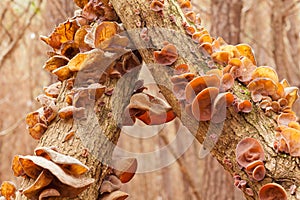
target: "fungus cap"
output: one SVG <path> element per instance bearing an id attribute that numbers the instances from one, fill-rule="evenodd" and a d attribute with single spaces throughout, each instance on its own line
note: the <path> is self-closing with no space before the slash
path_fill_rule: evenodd
<path id="1" fill-rule="evenodd" d="M 259 160 L 264 161 L 265 158 L 264 151 L 263 147 L 261 145 L 256 139 L 247 137 L 247 138 L 242 139 L 238 144 L 236 148 L 236 159 L 239 165 L 243 167 L 245 167 L 254 161 Z"/>
<path id="2" fill-rule="evenodd" d="M 263 185 L 259 191 L 259 196 L 260 200 L 265 200 L 274 199 L 287 200 L 287 194 L 284 188 L 280 185 L 276 183 L 270 183 Z"/>

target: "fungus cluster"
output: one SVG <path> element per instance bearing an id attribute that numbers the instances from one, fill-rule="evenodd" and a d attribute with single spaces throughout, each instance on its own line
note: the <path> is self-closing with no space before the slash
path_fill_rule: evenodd
<path id="1" fill-rule="evenodd" d="M 121 188 L 124 183 L 128 183 L 133 177 L 134 176 L 137 169 L 137 160 L 134 158 L 127 158 L 123 159 L 118 159 L 113 161 L 111 169 L 111 173 L 108 174 L 105 178 L 100 188 L 101 199 L 112 200 L 117 199 L 115 200 L 125 199 L 129 196 L 127 193 L 120 191 Z"/>
<path id="2" fill-rule="evenodd" d="M 264 179 L 266 171 L 263 162 L 265 158 L 263 147 L 261 145 L 256 139 L 252 138 L 243 138 L 238 144 L 236 148 L 236 159 L 238 163 L 241 167 L 245 169 L 246 172 L 251 179 L 255 181 L 260 181 Z"/>
<path id="3" fill-rule="evenodd" d="M 274 148 L 279 152 L 289 153 L 292 156 L 298 157 L 300 155 L 299 142 L 294 142 L 299 136 L 299 130 L 294 126 L 299 127 L 296 115 L 292 110 L 293 103 L 298 99 L 298 88 L 290 86 L 286 79 L 280 81 L 276 72 L 272 67 L 266 66 L 258 66 L 252 49 L 248 44 L 228 45 L 221 37 L 215 38 L 210 36 L 208 31 L 200 24 L 201 20 L 198 20 L 199 23 L 192 24 L 187 22 L 183 24 L 187 34 L 191 36 L 192 40 L 198 45 L 198 49 L 207 56 L 211 57 L 213 61 L 219 64 L 219 68 L 213 64 L 208 64 L 212 69 L 207 74 L 212 75 L 225 76 L 225 74 L 231 75 L 232 79 L 227 81 L 229 87 L 218 87 L 223 92 L 229 89 L 234 79 L 245 85 L 251 93 L 251 100 L 262 108 L 268 116 L 276 116 L 278 127 L 277 139 L 274 143 Z M 214 98 L 216 98 L 217 90 L 210 88 L 210 82 L 207 80 L 207 89 L 202 91 L 210 96 L 205 99 L 210 99 L 212 102 L 205 102 L 198 98 L 198 106 L 187 105 L 188 112 L 193 114 L 196 119 L 200 120 L 212 120 L 212 114 L 203 107 L 204 105 L 211 106 Z M 236 111 L 248 113 L 252 111 L 252 103 L 248 100 L 242 100 L 235 98 L 233 104 Z M 181 101 L 183 97 L 182 90 L 186 84 L 186 91 L 189 87 L 187 86 L 192 84 L 196 80 L 201 78 L 195 77 L 195 80 L 185 80 L 181 83 L 175 82 L 173 91 L 178 93 L 177 98 Z M 179 5 L 183 8 L 183 12 L 186 8 L 186 5 L 190 6 L 187 1 L 178 0 Z M 199 112 L 191 110 L 191 108 L 202 111 L 208 115 L 208 117 L 198 117 Z M 196 89 L 192 96 L 197 96 L 200 89 Z M 190 96 L 186 96 L 188 103 L 196 103 L 197 101 L 190 102 Z M 213 107 L 209 111 L 213 113 Z"/>
<path id="4" fill-rule="evenodd" d="M 150 125 L 157 125 L 166 123 L 173 120 L 176 116 L 171 107 L 162 99 L 158 97 L 153 96 L 145 92 L 141 91 L 132 95 L 132 96 L 129 103 L 124 112 L 125 113 L 123 125 L 133 125 L 136 120 L 137 119 L 138 119 L 144 122 L 145 124 Z"/>
<path id="5" fill-rule="evenodd" d="M 18 190 L 29 199 L 38 199 L 40 200 L 47 197 L 67 197 L 71 198 L 75 197 L 93 183 L 94 179 L 86 177 L 85 175 L 90 169 L 78 160 L 72 157 L 64 155 L 58 152 L 53 148 L 44 147 L 40 147 L 35 149 L 35 155 L 31 156 L 24 156 L 18 155 L 13 158 L 12 168 L 15 176 L 27 177 L 34 180 L 32 184 L 26 188 Z"/>

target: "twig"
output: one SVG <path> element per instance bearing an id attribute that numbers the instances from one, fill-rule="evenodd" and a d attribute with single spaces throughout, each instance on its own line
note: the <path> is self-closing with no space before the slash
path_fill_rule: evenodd
<path id="1" fill-rule="evenodd" d="M 9 47 L 7 47 L 5 52 L 1 55 L 0 60 L 0 70 L 3 66 L 3 64 L 5 60 L 14 50 L 18 43 L 22 38 L 23 37 L 25 32 L 31 24 L 31 23 L 33 19 L 37 14 L 39 12 L 35 12 L 39 9 L 39 7 L 43 0 L 41 0 L 39 1 L 39 5 L 38 7 L 35 11 L 30 17 L 26 25 L 21 29 L 20 29 L 21 31 L 14 41 L 11 43 Z"/>
<path id="2" fill-rule="evenodd" d="M 21 119 L 8 128 L 0 132 L 0 136 L 3 136 L 8 135 L 12 133 L 13 133 L 14 130 L 22 123 L 24 119 Z"/>

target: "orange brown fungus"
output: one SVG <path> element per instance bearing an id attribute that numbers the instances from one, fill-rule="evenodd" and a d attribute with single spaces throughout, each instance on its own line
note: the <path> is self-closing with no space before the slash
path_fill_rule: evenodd
<path id="1" fill-rule="evenodd" d="M 284 188 L 280 185 L 276 183 L 270 183 L 263 185 L 259 191 L 259 199 L 261 200 L 278 199 L 283 200 L 287 200 L 287 194 Z"/>
<path id="2" fill-rule="evenodd" d="M 164 65 L 171 65 L 177 60 L 178 56 L 177 50 L 175 46 L 172 44 L 166 44 L 162 49 L 161 51 L 154 51 L 153 56 L 154 54 L 154 59 L 156 63 Z"/>
<path id="3" fill-rule="evenodd" d="M 114 159 L 112 165 L 114 174 L 119 178 L 122 183 L 126 183 L 130 181 L 134 176 L 136 172 L 138 166 L 137 159 L 135 158 L 121 158 L 119 159 Z"/>
<path id="4" fill-rule="evenodd" d="M 17 192 L 16 185 L 12 182 L 8 181 L 4 181 L 4 183 L 3 181 L 0 187 L 0 192 L 3 197 L 6 197 L 4 198 L 8 200 L 12 199 L 15 199 L 16 195 L 16 190 Z"/>
<path id="5" fill-rule="evenodd" d="M 266 171 L 263 162 L 265 158 L 264 151 L 261 145 L 256 139 L 247 137 L 241 140 L 238 144 L 236 148 L 236 159 L 239 165 L 244 168 L 246 172 L 250 178 L 256 181 L 260 181 L 264 179 Z"/>
<path id="6" fill-rule="evenodd" d="M 150 9 L 156 12 L 160 12 L 163 11 L 164 7 L 164 0 L 152 0 L 151 4 L 150 5 Z"/>
<path id="7" fill-rule="evenodd" d="M 144 122 L 145 124 L 150 125 L 157 125 L 165 123 L 173 120 L 176 116 L 171 107 L 163 100 L 157 97 L 155 97 L 149 94 L 145 93 L 141 92 L 143 93 L 137 93 L 132 96 L 129 104 L 125 110 L 125 113 L 127 113 L 131 119 L 135 122 L 136 118 Z M 133 123 L 128 122 L 126 121 L 125 125 L 132 125 Z M 128 116 L 124 117 L 127 118 Z"/>
<path id="8" fill-rule="evenodd" d="M 284 126 L 280 126 L 276 135 L 276 140 L 274 143 L 274 147 L 278 152 L 287 153 L 294 157 L 300 157 L 300 142 L 299 144 L 300 138 L 300 130 L 296 129 L 296 128 Z"/>
<path id="9" fill-rule="evenodd" d="M 71 198 L 75 197 L 93 183 L 94 179 L 83 176 L 89 169 L 88 167 L 83 164 L 78 160 L 72 157 L 61 154 L 55 151 L 50 148 L 44 147 L 40 147 L 35 150 L 36 156 L 16 156 L 13 163 L 17 162 L 19 164 L 13 164 L 19 166 L 23 169 L 25 175 L 35 180 L 31 185 L 21 191 L 27 198 L 34 199 L 40 199 L 43 197 L 57 196 L 62 197 L 67 197 Z"/>

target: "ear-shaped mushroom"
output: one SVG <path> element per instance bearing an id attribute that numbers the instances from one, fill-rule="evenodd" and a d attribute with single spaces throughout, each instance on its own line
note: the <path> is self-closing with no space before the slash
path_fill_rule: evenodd
<path id="1" fill-rule="evenodd" d="M 283 144 L 280 143 L 278 147 L 279 152 L 281 148 L 281 145 L 284 146 L 286 145 L 288 149 L 288 152 L 291 156 L 296 157 L 300 157 L 300 142 L 299 144 L 300 138 L 300 131 L 296 129 L 288 127 L 284 127 L 280 133 L 284 142 Z"/>
<path id="2" fill-rule="evenodd" d="M 288 126 L 290 122 L 296 121 L 297 119 L 296 115 L 293 113 L 280 113 L 277 117 L 277 121 L 278 125 L 283 125 Z"/>
<path id="3" fill-rule="evenodd" d="M 40 195 L 38 193 L 44 188 L 50 184 L 53 179 L 53 177 L 49 171 L 45 170 L 43 170 L 37 178 L 33 184 L 28 187 L 24 189 L 22 193 L 28 198 L 31 199 L 38 199 L 36 198 Z"/>
<path id="4" fill-rule="evenodd" d="M 212 107 L 213 103 L 219 92 L 219 89 L 215 87 L 209 87 L 204 89 L 195 97 L 195 98 L 192 102 L 192 108 L 191 106 L 193 116 L 199 121 L 207 121 L 211 119 L 212 117 L 213 112 Z"/>
<path id="5" fill-rule="evenodd" d="M 218 52 L 214 52 L 211 56 L 214 61 L 220 64 L 227 64 L 230 58 L 230 53 L 226 51 L 216 51 Z"/>
<path id="6" fill-rule="evenodd" d="M 284 87 L 285 98 L 286 98 L 288 102 L 288 106 L 292 107 L 292 106 L 294 103 L 298 98 L 299 97 L 298 92 L 298 88 L 296 87 L 286 87 L 285 89 Z"/>
<path id="7" fill-rule="evenodd" d="M 180 64 L 181 65 L 177 65 L 175 68 L 174 74 L 176 75 L 185 74 L 183 73 L 188 73 L 189 71 L 189 66 L 186 64 Z"/>
<path id="8" fill-rule="evenodd" d="M 27 166 L 27 169 L 30 170 L 34 167 L 34 169 L 37 165 L 40 169 L 42 169 L 39 174 L 43 171 L 42 170 L 47 170 L 55 177 L 50 184 L 51 188 L 53 188 L 57 190 L 61 195 L 61 197 L 69 197 L 71 198 L 76 196 L 89 186 L 91 184 L 95 181 L 91 178 L 87 178 L 80 176 L 81 177 L 76 177 L 68 174 L 59 166 L 43 157 L 37 156 L 19 156 L 19 160 L 23 168 L 27 175 L 26 169 L 25 171 L 24 166 Z M 36 175 L 35 179 L 38 177 Z M 30 165 L 27 164 L 29 163 Z"/>
<path id="9" fill-rule="evenodd" d="M 222 77 L 221 79 L 220 92 L 225 92 L 233 87 L 234 83 L 234 79 L 232 75 L 229 73 L 225 73 Z"/>
<path id="10" fill-rule="evenodd" d="M 268 78 L 272 80 L 276 83 L 280 82 L 279 81 L 278 76 L 276 72 L 272 67 L 266 66 L 259 66 L 261 67 L 257 67 L 253 72 L 252 75 L 252 79 L 261 78 Z"/>
<path id="11" fill-rule="evenodd" d="M 239 74 L 240 76 L 238 77 L 239 81 L 240 81 L 246 84 L 250 82 L 252 78 L 252 72 L 256 69 L 256 65 L 253 64 L 251 60 L 246 57 L 244 57 L 241 59 L 242 65 L 239 69 Z"/>
<path id="12" fill-rule="evenodd" d="M 156 62 L 156 63 L 164 65 L 171 65 L 177 60 L 178 56 L 177 50 L 175 46 L 172 44 L 168 44 L 164 46 L 161 51 L 154 51 L 153 56 L 154 54 L 154 59 Z"/>
<path id="13" fill-rule="evenodd" d="M 84 116 L 85 107 L 84 109 L 83 107 L 77 108 L 73 106 L 68 106 L 66 107 L 65 107 L 59 110 L 58 114 L 61 119 L 67 120 L 73 118 L 73 116 L 80 118 Z"/>
<path id="14" fill-rule="evenodd" d="M 78 160 L 70 156 L 64 155 L 55 151 L 50 148 L 46 147 L 39 147 L 34 150 L 36 156 L 40 156 L 52 161 L 60 166 L 65 172 L 74 176 L 78 176 L 83 174 L 87 172 L 89 169 L 88 167 L 83 164 Z"/>
<path id="15" fill-rule="evenodd" d="M 43 200 L 44 198 L 53 197 L 59 197 L 60 195 L 60 194 L 56 189 L 48 188 L 50 189 L 46 189 L 41 192 L 39 196 L 39 200 Z"/>
<path id="16" fill-rule="evenodd" d="M 63 81 L 69 78 L 73 75 L 68 66 L 66 65 L 61 67 L 60 67 L 52 71 L 52 73 L 56 75 L 58 78 L 58 80 Z"/>
<path id="17" fill-rule="evenodd" d="M 151 4 L 150 5 L 150 9 L 156 12 L 158 12 L 163 11 L 164 5 L 164 3 L 158 0 L 152 0 Z"/>
<path id="18" fill-rule="evenodd" d="M 261 160 L 257 160 L 255 161 L 254 161 L 248 165 L 247 164 L 245 171 L 246 169 L 246 172 L 250 177 L 256 181 L 260 181 L 264 179 L 266 172 L 264 165 L 264 164 Z"/>
<path id="19" fill-rule="evenodd" d="M 125 200 L 129 195 L 127 193 L 120 191 L 115 191 L 113 192 L 105 195 L 100 199 L 105 200 Z"/>
<path id="20" fill-rule="evenodd" d="M 16 185 L 14 183 L 7 181 L 3 181 L 5 182 L 2 182 L 0 189 L 1 195 L 5 197 L 5 199 L 10 200 L 10 199 L 14 199 L 16 196 Z"/>
<path id="21" fill-rule="evenodd" d="M 243 100 L 243 101 L 238 103 L 237 105 L 238 111 L 246 113 L 248 113 L 252 111 L 252 107 L 253 107 L 251 102 L 248 100 Z"/>
<path id="22" fill-rule="evenodd" d="M 248 165 L 254 161 L 259 160 L 263 161 L 265 158 L 263 147 L 261 145 L 256 139 L 247 137 L 241 140 L 238 144 L 236 148 L 236 159 L 239 165 L 243 167 L 247 167 Z"/>
<path id="23" fill-rule="evenodd" d="M 67 57 L 58 55 L 56 55 L 47 60 L 44 66 L 43 65 L 43 69 L 47 70 L 47 71 L 51 72 L 56 69 L 65 65 L 69 62 L 69 59 Z"/>
<path id="24" fill-rule="evenodd" d="M 224 121 L 226 118 L 226 108 L 232 104 L 234 100 L 234 98 L 233 94 L 229 92 L 224 92 L 226 93 L 222 93 L 218 94 L 218 95 L 214 101 L 213 108 L 213 112 L 211 121 L 215 123 L 219 123 Z"/>
<path id="25" fill-rule="evenodd" d="M 94 46 L 97 48 L 99 48 L 101 43 L 106 40 L 110 39 L 111 38 L 119 32 L 118 27 L 118 26 L 115 22 L 103 21 L 96 27 L 95 33 Z"/>
<path id="26" fill-rule="evenodd" d="M 20 163 L 19 162 L 19 156 L 17 155 L 15 156 L 14 157 L 12 163 L 12 169 L 14 173 L 14 176 L 18 177 L 21 176 L 25 175 L 25 173 Z"/>
<path id="27" fill-rule="evenodd" d="M 262 187 L 259 191 L 259 196 L 260 200 L 265 200 L 274 199 L 287 200 L 287 194 L 284 188 L 280 185 L 276 183 L 269 183 L 262 186 Z"/>
<path id="28" fill-rule="evenodd" d="M 129 112 L 130 117 L 135 121 L 135 117 L 142 121 L 148 125 L 156 125 L 165 123 L 173 120 L 176 116 L 171 107 L 163 100 L 157 97 L 144 93 L 139 93 L 135 94 L 131 97 L 130 102 L 127 108 Z"/>
<path id="29" fill-rule="evenodd" d="M 195 75 L 194 73 L 182 73 L 184 74 L 176 75 L 172 76 L 171 79 L 170 79 L 173 84 L 179 83 L 182 82 L 188 82 L 194 79 Z"/>
<path id="30" fill-rule="evenodd" d="M 110 193 L 112 192 L 120 189 L 122 185 L 122 183 L 119 178 L 114 175 L 108 175 L 105 179 L 101 185 L 100 190 L 100 194 L 106 193 Z"/>
<path id="31" fill-rule="evenodd" d="M 137 164 L 138 166 L 137 159 L 135 158 L 125 158 L 127 159 L 122 158 L 120 159 L 118 159 L 114 160 L 112 165 L 114 173 L 120 180 L 122 183 L 126 183 L 130 181 L 133 177 L 134 176 L 137 169 Z"/>
<path id="32" fill-rule="evenodd" d="M 275 94 L 277 90 L 277 86 L 274 82 L 274 81 L 268 78 L 259 78 L 252 80 L 247 86 L 250 92 L 254 102 L 260 101 L 262 97 L 262 96 L 259 98 L 255 98 L 255 95 L 258 95 L 271 96 Z"/>
<path id="33" fill-rule="evenodd" d="M 187 84 L 186 88 L 185 89 L 186 101 L 191 104 L 197 95 L 199 93 L 204 89 L 208 87 L 212 87 L 219 88 L 220 86 L 220 79 L 215 75 L 203 75 L 205 76 L 200 76 L 195 78 Z"/>
<path id="34" fill-rule="evenodd" d="M 29 127 L 28 129 L 29 133 L 34 139 L 39 140 L 47 129 L 48 128 L 47 125 L 46 125 L 43 123 L 39 123 L 35 124 L 33 127 Z"/>
<path id="35" fill-rule="evenodd" d="M 44 87 L 43 89 L 45 93 L 48 97 L 57 98 L 59 94 L 61 87 L 62 83 L 61 82 L 57 82 L 55 83 L 54 83 L 48 86 L 49 87 Z"/>
<path id="36" fill-rule="evenodd" d="M 256 65 L 256 61 L 255 57 L 254 52 L 251 47 L 247 44 L 239 44 L 237 45 L 236 46 L 236 47 L 238 50 L 241 56 L 247 57 L 247 58 L 251 60 L 254 65 Z"/>

